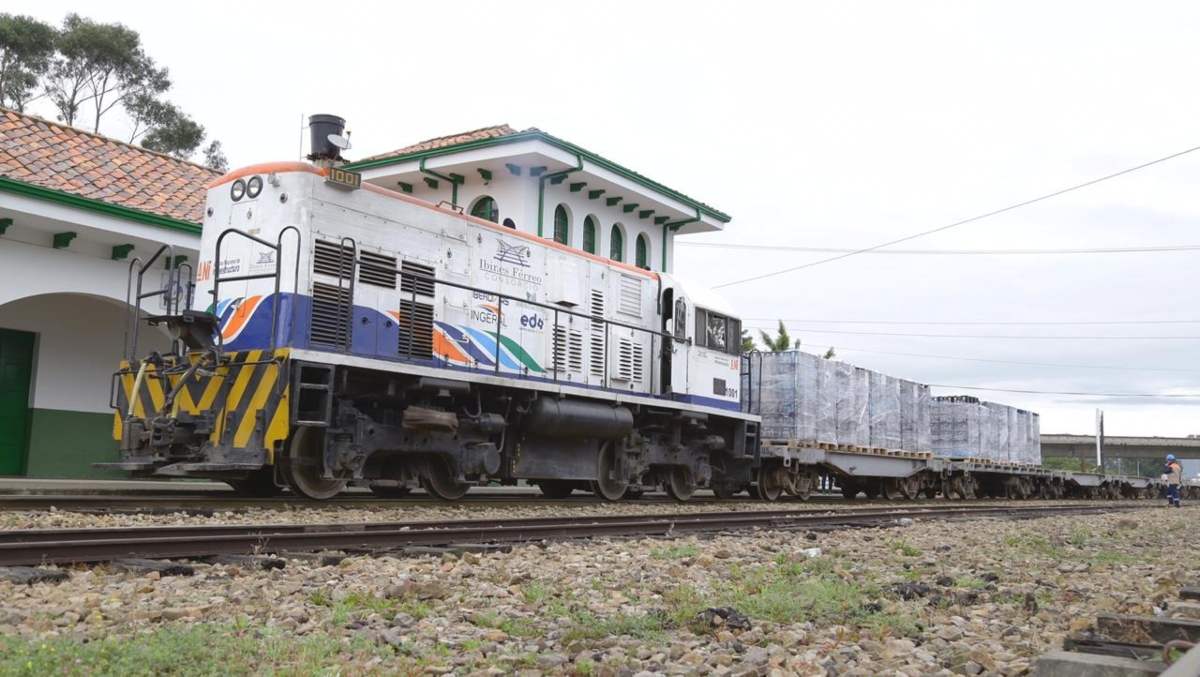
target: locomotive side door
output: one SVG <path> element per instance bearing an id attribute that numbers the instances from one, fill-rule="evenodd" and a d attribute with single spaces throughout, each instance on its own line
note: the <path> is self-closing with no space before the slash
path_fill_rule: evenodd
<path id="1" fill-rule="evenodd" d="M 662 333 L 672 335 L 672 339 L 663 338 L 661 379 L 663 394 L 678 393 L 686 393 L 688 389 L 688 379 L 689 344 L 687 340 L 688 320 L 690 313 L 690 305 L 686 297 L 677 288 L 667 288 L 662 294 Z"/>

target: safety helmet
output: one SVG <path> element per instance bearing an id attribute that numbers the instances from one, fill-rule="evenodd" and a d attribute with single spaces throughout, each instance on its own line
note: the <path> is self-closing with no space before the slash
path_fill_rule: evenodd
<path id="1" fill-rule="evenodd" d="M 1166 458 L 1168 462 L 1169 461 L 1173 461 L 1177 459 L 1176 458 L 1173 454 L 1168 454 Z"/>

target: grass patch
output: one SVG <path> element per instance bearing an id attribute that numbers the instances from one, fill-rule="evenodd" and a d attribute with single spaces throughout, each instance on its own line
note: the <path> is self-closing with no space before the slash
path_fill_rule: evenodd
<path id="1" fill-rule="evenodd" d="M 651 557 L 657 559 L 670 560 L 694 557 L 698 554 L 698 550 L 695 544 L 679 544 L 663 547 L 656 547 L 651 550 Z"/>
<path id="2" fill-rule="evenodd" d="M 1077 527 L 1072 530 L 1067 542 L 1074 546 L 1082 548 L 1086 546 L 1092 537 L 1091 531 L 1082 527 Z"/>
<path id="3" fill-rule="evenodd" d="M 419 620 L 428 616 L 431 612 L 429 605 L 419 600 L 404 600 L 380 597 L 370 594 L 353 592 L 340 599 L 334 599 L 326 590 L 319 590 L 309 594 L 308 599 L 310 603 L 332 609 L 332 623 L 339 625 L 345 624 L 352 619 L 376 613 L 389 618 L 397 613 L 405 613 Z"/>
<path id="4" fill-rule="evenodd" d="M 522 594 L 526 604 L 535 605 L 539 604 L 549 596 L 550 592 L 548 588 L 541 582 L 533 581 L 525 585 L 522 590 Z"/>
<path id="5" fill-rule="evenodd" d="M 661 639 L 665 630 L 672 625 L 671 620 L 667 615 L 659 613 L 650 613 L 643 615 L 617 614 L 603 619 L 587 611 L 580 611 L 572 614 L 571 619 L 572 625 L 564 635 L 563 642 L 569 642 L 579 640 L 596 640 L 614 636 L 628 636 L 640 639 Z"/>
<path id="6" fill-rule="evenodd" d="M 41 640 L 29 640 L 13 637 L 0 637 L 0 674 L 17 676 L 66 675 L 108 676 L 209 675 L 248 675 L 280 673 L 292 675 L 326 675 L 345 674 L 350 664 L 379 656 L 389 660 L 388 669 L 403 673 L 419 668 L 410 659 L 393 656 L 391 649 L 362 638 L 352 638 L 348 644 L 331 635 L 312 635 L 301 637 L 270 628 L 261 628 L 239 631 L 227 624 L 197 624 L 193 625 L 168 625 L 134 637 L 105 637 L 84 643 L 78 639 L 63 637 Z"/>
<path id="7" fill-rule="evenodd" d="M 979 577 L 971 576 L 963 576 L 955 579 L 954 583 L 955 587 L 959 587 L 969 590 L 982 590 L 988 586 L 988 582 Z"/>
<path id="8" fill-rule="evenodd" d="M 910 557 L 916 557 L 923 554 L 922 550 L 912 545 L 905 540 L 901 539 L 902 540 L 893 541 L 891 545 L 892 549 L 902 555 Z"/>
<path id="9" fill-rule="evenodd" d="M 523 618 L 502 618 L 494 612 L 482 612 L 473 616 L 472 621 L 476 626 L 501 630 L 510 636 L 517 637 L 533 637 L 540 633 L 531 620 Z"/>

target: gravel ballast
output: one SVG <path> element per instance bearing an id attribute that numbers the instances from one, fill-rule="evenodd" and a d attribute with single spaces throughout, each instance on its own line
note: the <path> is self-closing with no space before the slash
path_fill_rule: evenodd
<path id="1" fill-rule="evenodd" d="M 192 576 L 113 566 L 71 569 L 64 582 L 0 583 L 0 674 L 161 672 L 173 666 L 184 673 L 237 673 L 612 674 L 771 674 L 835 675 L 1024 674 L 1038 654 L 1059 647 L 1064 635 L 1084 629 L 1099 612 L 1146 614 L 1178 599 L 1178 587 L 1200 581 L 1200 559 L 1190 537 L 1200 509 L 1165 509 L 1154 504 L 1133 512 L 1017 521 L 981 520 L 926 523 L 919 519 L 903 527 L 812 534 L 774 531 L 667 540 L 645 539 L 518 546 L 510 552 L 448 553 L 411 557 L 283 557 L 283 568 L 252 557 L 193 566 Z"/>

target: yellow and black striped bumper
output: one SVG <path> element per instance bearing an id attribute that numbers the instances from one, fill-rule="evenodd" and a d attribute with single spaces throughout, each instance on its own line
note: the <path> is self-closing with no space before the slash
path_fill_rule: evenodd
<path id="1" fill-rule="evenodd" d="M 264 452 L 268 463 L 272 463 L 276 444 L 285 441 L 288 437 L 290 406 L 288 372 L 288 349 L 278 349 L 273 354 L 262 349 L 223 354 L 221 364 L 214 369 L 200 369 L 192 373 L 178 393 L 169 411 L 164 411 L 168 393 L 179 386 L 189 366 L 204 359 L 204 353 L 188 354 L 189 364 L 169 365 L 161 370 L 148 363 L 135 396 L 134 392 L 140 365 L 123 361 L 116 375 L 118 379 L 113 435 L 117 441 L 121 441 L 124 419 L 131 415 L 139 420 L 167 416 L 174 418 L 194 420 L 207 414 L 213 425 L 208 440 L 210 447 Z"/>

